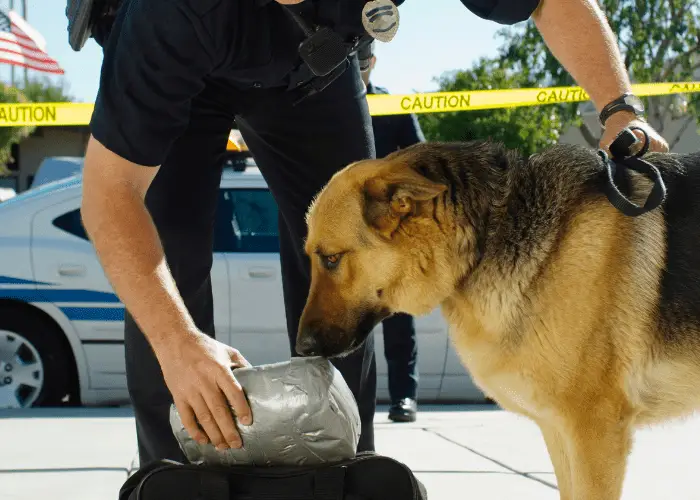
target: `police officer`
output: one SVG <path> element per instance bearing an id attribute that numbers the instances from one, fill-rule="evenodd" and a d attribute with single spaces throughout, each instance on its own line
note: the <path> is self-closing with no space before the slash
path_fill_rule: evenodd
<path id="1" fill-rule="evenodd" d="M 315 193 L 343 166 L 375 155 L 368 108 L 357 56 L 349 55 L 347 68 L 329 81 L 310 73 L 300 54 L 300 43 L 313 35 L 280 4 L 306 4 L 314 11 L 313 24 L 329 27 L 345 41 L 353 38 L 357 24 L 366 28 L 377 17 L 359 15 L 365 0 L 231 0 L 122 0 L 107 36 L 103 39 L 104 57 L 83 172 L 82 219 L 107 276 L 127 310 L 125 337 L 127 383 L 135 414 L 141 464 L 164 458 L 185 460 L 168 426 L 168 406 L 173 400 L 190 435 L 224 449 L 242 445 L 228 406 L 232 407 L 241 425 L 248 425 L 254 417 L 230 367 L 248 364 L 243 354 L 215 340 L 211 282 L 213 222 L 221 173 L 221 160 L 234 119 L 268 183 L 280 209 L 280 250 L 290 349 L 294 349 L 297 325 L 309 288 L 309 262 L 302 249 L 305 232 L 304 214 Z M 633 122 L 647 129 L 654 149 L 666 149 L 664 140 L 636 116 L 637 111 L 623 95 L 631 89 L 611 32 L 594 0 L 541 0 L 492 0 L 461 0 L 469 9 L 483 18 L 508 24 L 533 17 L 552 52 L 589 94 L 599 111 L 612 102 L 603 143 L 607 145 L 621 129 Z M 375 360 L 371 337 L 365 346 L 350 357 L 335 361 L 359 402 L 362 425 L 359 450 L 374 449 L 372 422 L 375 410 Z"/>
<path id="2" fill-rule="evenodd" d="M 388 416 L 390 420 L 397 422 L 412 422 L 416 420 L 417 408 L 417 389 L 419 378 L 417 362 L 417 343 L 414 317 L 400 312 L 382 321 L 384 341 L 384 354 L 387 362 L 389 391 L 391 403 Z M 377 158 L 382 158 L 394 151 L 425 141 L 420 125 L 415 114 L 372 116 L 373 134 Z M 371 74 L 376 64 L 376 56 L 372 55 L 366 70 L 362 72 L 362 77 L 367 89 L 367 95 L 388 94 L 388 90 L 374 85 L 371 81 Z"/>

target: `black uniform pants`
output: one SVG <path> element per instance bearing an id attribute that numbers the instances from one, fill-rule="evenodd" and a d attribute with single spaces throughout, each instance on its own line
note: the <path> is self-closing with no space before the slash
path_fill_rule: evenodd
<path id="1" fill-rule="evenodd" d="M 384 352 L 387 363 L 388 373 L 388 385 L 390 397 L 393 403 L 405 398 L 416 399 L 419 376 L 417 364 L 417 343 L 414 317 L 407 314 L 399 313 L 388 318 L 383 321 Z"/>
<path id="2" fill-rule="evenodd" d="M 306 232 L 305 213 L 314 196 L 335 172 L 354 161 L 375 157 L 371 121 L 356 60 L 349 70 L 322 92 L 294 106 L 288 92 L 267 89 L 236 90 L 229 85 L 211 83 L 193 104 L 189 128 L 176 142 L 149 189 L 146 202 L 163 242 L 166 258 L 187 307 L 201 330 L 214 337 L 213 303 L 210 277 L 214 220 L 221 174 L 221 160 L 234 119 L 268 184 L 280 210 L 281 267 L 290 350 L 293 356 L 297 327 L 310 287 L 309 262 L 302 249 Z M 168 418 L 172 398 L 164 382 L 160 368 L 150 346 L 127 312 L 125 332 L 126 365 L 128 388 L 135 414 L 141 465 L 157 459 L 185 460 L 171 431 Z M 362 429 L 358 451 L 374 450 L 373 423 L 376 393 L 376 370 L 373 340 L 370 336 L 366 345 L 350 357 L 333 361 L 345 378 L 359 405 Z"/>

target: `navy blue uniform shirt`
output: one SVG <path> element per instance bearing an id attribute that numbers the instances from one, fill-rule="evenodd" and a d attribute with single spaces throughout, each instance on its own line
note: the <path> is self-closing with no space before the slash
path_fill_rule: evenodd
<path id="1" fill-rule="evenodd" d="M 402 149 L 417 143 L 426 141 L 415 114 L 401 114 L 399 115 L 373 116 L 372 121 L 374 133 L 376 153 L 377 158 L 382 158 L 398 149 Z M 389 92 L 384 88 L 375 86 L 370 82 L 367 88 L 368 95 L 375 94 L 388 94 Z"/>
<path id="2" fill-rule="evenodd" d="M 187 128 L 193 100 L 208 84 L 225 89 L 284 88 L 293 86 L 297 80 L 303 81 L 308 72 L 300 71 L 298 47 L 304 36 L 301 30 L 281 6 L 272 0 L 123 0 L 110 34 L 105 43 L 100 85 L 91 122 L 91 133 L 106 147 L 120 156 L 138 164 L 155 166 L 162 164 L 172 144 Z M 478 16 L 498 22 L 514 22 L 527 19 L 537 5 L 537 0 L 461 0 L 463 4 Z M 318 0 L 324 22 L 332 23 L 335 19 L 341 30 L 357 21 L 347 21 L 348 13 L 357 11 L 357 4 L 348 5 L 351 0 Z"/>

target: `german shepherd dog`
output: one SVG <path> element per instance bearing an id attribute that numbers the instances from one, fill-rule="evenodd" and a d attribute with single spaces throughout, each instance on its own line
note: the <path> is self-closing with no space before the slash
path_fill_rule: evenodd
<path id="1" fill-rule="evenodd" d="M 302 355 L 344 356 L 359 347 L 378 323 L 392 313 L 426 314 L 439 306 L 449 326 L 451 342 L 477 385 L 503 408 L 531 418 L 541 429 L 555 472 L 562 500 L 615 500 L 620 498 L 635 427 L 689 415 L 700 406 L 700 154 L 648 153 L 644 159 L 659 168 L 668 192 L 661 207 L 637 217 L 627 216 L 613 206 L 604 193 L 603 161 L 592 149 L 561 144 L 526 158 L 493 142 L 421 143 L 381 159 L 356 162 L 337 173 L 317 196 L 307 214 L 308 235 L 304 247 L 311 261 L 311 288 L 299 327 L 297 352 Z M 619 189 L 634 201 L 645 198 L 653 183 L 644 176 L 631 171 L 617 177 Z"/>

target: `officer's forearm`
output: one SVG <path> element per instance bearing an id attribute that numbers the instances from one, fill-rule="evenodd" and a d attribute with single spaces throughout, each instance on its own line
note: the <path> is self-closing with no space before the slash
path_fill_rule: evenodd
<path id="1" fill-rule="evenodd" d="M 163 250 L 156 229 L 144 203 L 143 194 L 134 183 L 111 179 L 106 181 L 102 173 L 109 168 L 99 153 L 91 155 L 91 146 L 86 156 L 83 178 L 83 197 L 81 210 L 84 226 L 95 248 L 105 272 L 112 286 L 158 354 L 180 336 L 197 335 L 197 330 L 176 287 L 174 280 L 166 264 Z M 93 145 L 93 150 L 100 145 Z"/>
<path id="2" fill-rule="evenodd" d="M 622 60 L 616 39 L 604 15 L 595 0 L 542 0 L 533 18 L 551 52 L 585 91 L 589 94 L 599 113 L 608 102 L 631 90 L 630 81 Z"/>

